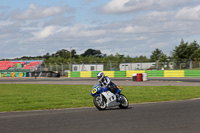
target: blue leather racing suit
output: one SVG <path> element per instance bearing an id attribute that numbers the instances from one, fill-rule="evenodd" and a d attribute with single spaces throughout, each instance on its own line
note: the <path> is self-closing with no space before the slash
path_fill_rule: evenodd
<path id="1" fill-rule="evenodd" d="M 100 86 L 104 86 L 104 88 L 108 88 L 111 92 L 115 94 L 119 94 L 120 92 L 120 91 L 117 87 L 111 80 L 109 77 L 105 76 L 101 81 L 98 82 L 102 85 Z"/>

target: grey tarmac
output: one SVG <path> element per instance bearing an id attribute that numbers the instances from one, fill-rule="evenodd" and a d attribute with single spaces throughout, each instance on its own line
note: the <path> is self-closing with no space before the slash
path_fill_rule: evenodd
<path id="1" fill-rule="evenodd" d="M 132 81 L 132 78 L 110 78 L 118 85 L 119 85 L 126 86 L 124 85 L 131 86 L 200 86 L 200 77 L 198 78 L 185 78 L 187 77 L 179 78 L 172 78 L 154 77 L 156 78 L 151 77 L 147 79 L 149 80 L 147 81 L 140 82 L 134 81 Z M 49 78 L 39 77 L 35 79 L 36 78 L 19 78 L 5 77 L 1 77 L 0 80 L 0 84 L 54 84 L 73 85 L 93 85 L 97 83 L 97 79 L 95 78 L 65 78 L 67 77 L 59 78 Z"/>
<path id="2" fill-rule="evenodd" d="M 200 99 L 194 99 L 192 100 L 188 100 L 168 102 L 147 103 L 139 104 L 131 104 L 129 108 L 127 109 L 111 108 L 107 110 L 100 111 L 93 107 L 89 108 L 60 109 L 56 110 L 40 110 L 36 111 L 14 112 L 4 112 L 0 113 L 0 129 L 1 133 L 103 133 L 113 133 L 117 132 L 136 133 L 199 133 L 200 129 L 199 122 L 200 124 Z"/>

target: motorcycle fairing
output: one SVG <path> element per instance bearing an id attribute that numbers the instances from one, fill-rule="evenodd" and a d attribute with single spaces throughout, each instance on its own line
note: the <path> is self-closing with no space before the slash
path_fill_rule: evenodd
<path id="1" fill-rule="evenodd" d="M 116 94 L 115 96 L 112 92 L 108 91 L 105 91 L 107 92 L 103 92 L 102 94 L 107 100 L 106 105 L 107 103 L 107 107 L 116 106 L 120 105 L 120 103 L 116 102 Z"/>

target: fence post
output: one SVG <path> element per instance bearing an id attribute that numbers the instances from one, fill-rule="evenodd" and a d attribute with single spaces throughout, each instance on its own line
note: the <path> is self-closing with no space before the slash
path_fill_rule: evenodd
<path id="1" fill-rule="evenodd" d="M 110 63 L 110 72 L 112 68 L 112 64 L 111 61 L 109 61 Z"/>
<path id="2" fill-rule="evenodd" d="M 97 62 L 95 60 L 95 66 L 96 64 L 95 71 L 97 71 Z"/>
<path id="3" fill-rule="evenodd" d="M 55 63 L 56 65 L 56 70 L 58 73 L 58 68 L 57 63 Z"/>
<path id="4" fill-rule="evenodd" d="M 62 72 L 61 73 L 63 77 L 63 63 L 59 63 L 61 64 L 61 70 Z"/>
<path id="5" fill-rule="evenodd" d="M 49 63 L 49 71 L 51 71 L 51 63 Z"/>
<path id="6" fill-rule="evenodd" d="M 158 71 L 159 67 L 159 60 L 157 60 L 156 63 L 156 68 Z"/>
<path id="7" fill-rule="evenodd" d="M 190 69 L 191 71 L 193 66 L 192 65 L 192 60 L 190 58 Z"/>

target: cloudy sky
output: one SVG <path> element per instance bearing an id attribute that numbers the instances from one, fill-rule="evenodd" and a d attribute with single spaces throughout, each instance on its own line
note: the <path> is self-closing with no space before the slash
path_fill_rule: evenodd
<path id="1" fill-rule="evenodd" d="M 132 57 L 143 55 L 149 57 L 153 51 L 157 48 L 161 49 L 165 54 L 169 55 L 176 45 L 180 44 L 181 39 L 192 43 L 195 39 L 199 44 L 200 40 L 200 0 L 0 0 L 0 59 L 5 58 L 11 58 L 25 56 L 32 56 L 43 55 L 48 52 L 53 53 L 61 49 L 66 49 L 70 50 L 71 47 L 76 50 L 78 54 L 82 54 L 85 51 L 90 48 L 98 50 L 109 55 L 117 53 L 128 55 Z"/>

